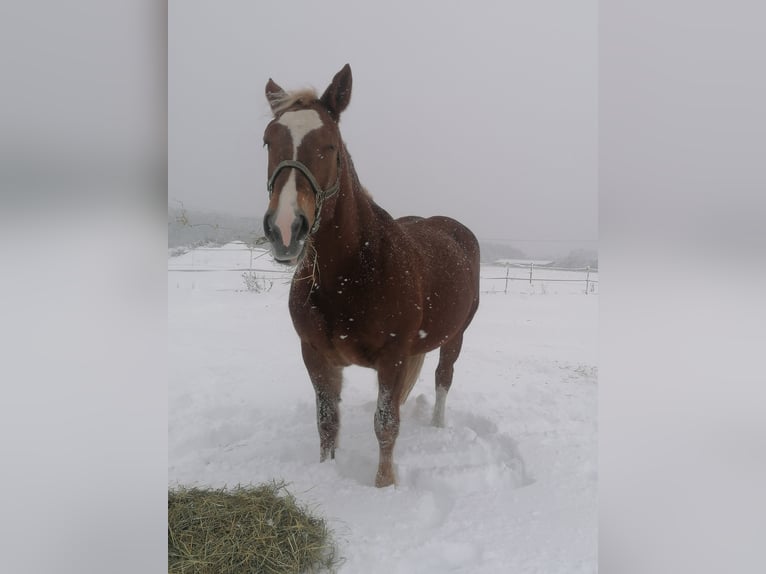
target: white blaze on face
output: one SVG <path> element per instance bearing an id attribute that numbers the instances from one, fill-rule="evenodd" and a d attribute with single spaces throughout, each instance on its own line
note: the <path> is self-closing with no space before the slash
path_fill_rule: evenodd
<path id="1" fill-rule="evenodd" d="M 291 242 L 292 224 L 295 218 L 298 198 L 295 169 L 290 169 L 289 177 L 280 194 L 275 220 L 275 224 L 280 231 L 284 245 L 289 246 Z M 299 110 L 284 113 L 277 122 L 287 127 L 291 135 L 293 146 L 293 160 L 297 160 L 297 151 L 305 136 L 312 131 L 324 126 L 317 110 Z"/>

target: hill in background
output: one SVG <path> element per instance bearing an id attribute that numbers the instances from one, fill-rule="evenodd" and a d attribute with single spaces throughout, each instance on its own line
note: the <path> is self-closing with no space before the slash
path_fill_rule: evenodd
<path id="1" fill-rule="evenodd" d="M 500 243 L 486 242 L 480 242 L 481 258 L 481 263 L 490 264 L 502 259 L 528 259 L 527 255 L 521 250 L 512 246 Z"/>
<path id="2" fill-rule="evenodd" d="M 598 270 L 598 255 L 596 251 L 587 249 L 575 249 L 566 256 L 555 260 L 552 266 L 566 268 L 582 268 L 589 267 L 594 270 Z"/>

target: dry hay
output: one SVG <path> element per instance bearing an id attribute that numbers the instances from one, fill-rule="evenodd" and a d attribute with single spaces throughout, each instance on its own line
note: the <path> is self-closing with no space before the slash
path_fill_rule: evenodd
<path id="1" fill-rule="evenodd" d="M 238 486 L 232 489 L 180 488 L 168 490 L 168 573 L 175 574 L 294 573 L 332 571 L 338 562 L 335 546 L 324 520 L 315 516 L 307 509 L 299 505 L 281 482 L 255 486 Z"/>

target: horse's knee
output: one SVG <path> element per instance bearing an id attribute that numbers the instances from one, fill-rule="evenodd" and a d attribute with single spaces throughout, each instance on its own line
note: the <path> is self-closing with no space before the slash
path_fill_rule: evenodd
<path id="1" fill-rule="evenodd" d="M 388 441 L 393 442 L 398 435 L 400 423 L 398 413 L 394 413 L 394 407 L 377 408 L 374 417 L 374 426 L 377 437 L 380 443 L 381 447 L 387 446 Z"/>
<path id="2" fill-rule="evenodd" d="M 334 396 L 318 391 L 316 396 L 317 416 L 317 425 L 320 441 L 320 462 L 324 462 L 328 458 L 334 459 L 338 433 L 340 424 L 338 402 L 339 404 L 339 396 Z"/>

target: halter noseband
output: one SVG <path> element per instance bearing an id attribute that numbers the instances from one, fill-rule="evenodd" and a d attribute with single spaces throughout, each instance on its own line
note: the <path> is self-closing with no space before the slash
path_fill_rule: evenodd
<path id="1" fill-rule="evenodd" d="M 329 188 L 325 190 L 321 188 L 316 179 L 309 169 L 302 162 L 295 160 L 284 160 L 277 165 L 267 183 L 267 189 L 270 197 L 272 195 L 276 178 L 283 169 L 290 168 L 294 168 L 301 172 L 308 180 L 315 194 L 315 220 L 308 234 L 313 234 L 319 227 L 321 207 L 326 199 L 333 196 L 339 191 L 340 183 L 340 154 L 338 154 L 337 167 L 337 176 L 335 184 Z"/>

